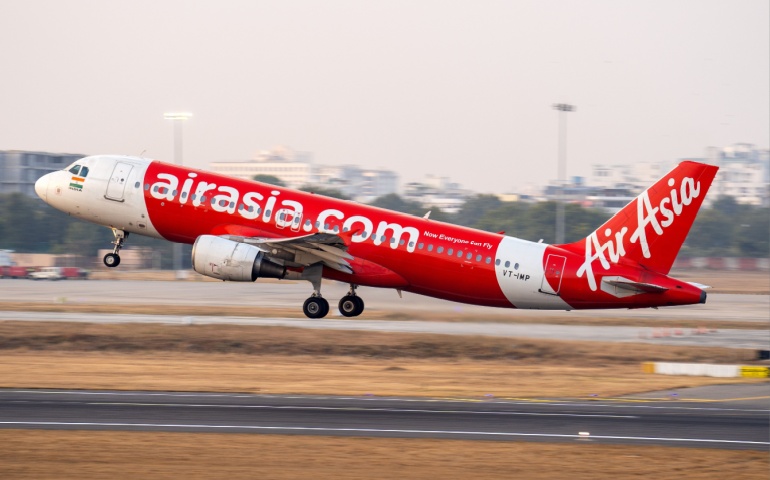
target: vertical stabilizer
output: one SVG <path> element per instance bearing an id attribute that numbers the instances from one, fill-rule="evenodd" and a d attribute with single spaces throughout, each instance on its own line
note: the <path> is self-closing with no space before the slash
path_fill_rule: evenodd
<path id="1" fill-rule="evenodd" d="M 578 272 L 579 276 L 590 274 L 595 270 L 608 269 L 611 264 L 634 262 L 650 270 L 664 274 L 668 273 L 690 229 L 719 167 L 685 160 L 636 198 L 585 239 L 563 247 L 585 255 L 585 262 Z"/>

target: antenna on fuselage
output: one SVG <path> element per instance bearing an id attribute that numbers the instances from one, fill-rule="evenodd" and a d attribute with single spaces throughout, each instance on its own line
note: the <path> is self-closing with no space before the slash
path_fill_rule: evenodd
<path id="1" fill-rule="evenodd" d="M 146 154 L 146 149 L 144 149 L 139 155 L 139 157 L 144 157 L 145 152 Z"/>

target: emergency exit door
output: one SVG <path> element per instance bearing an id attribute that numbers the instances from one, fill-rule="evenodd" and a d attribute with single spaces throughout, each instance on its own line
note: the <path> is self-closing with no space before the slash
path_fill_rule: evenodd
<path id="1" fill-rule="evenodd" d="M 547 258 L 545 266 L 545 270 L 540 289 L 540 292 L 553 295 L 558 295 L 559 293 L 563 274 L 566 262 L 566 257 L 559 255 L 550 254 Z"/>

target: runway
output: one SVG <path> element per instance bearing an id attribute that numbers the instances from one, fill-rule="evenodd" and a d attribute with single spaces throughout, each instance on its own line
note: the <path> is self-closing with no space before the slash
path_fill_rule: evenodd
<path id="1" fill-rule="evenodd" d="M 0 320 L 112 323 L 232 324 L 321 329 L 354 330 L 461 335 L 480 335 L 501 337 L 614 342 L 641 342 L 666 345 L 761 349 L 770 344 L 770 331 L 766 328 L 770 306 L 770 295 L 711 295 L 708 304 L 648 310 L 576 311 L 567 312 L 507 310 L 465 305 L 409 294 L 400 300 L 394 291 L 371 288 L 358 291 L 366 298 L 367 310 L 398 311 L 407 320 L 367 320 L 366 315 L 353 319 L 345 319 L 334 308 L 325 319 L 258 317 L 167 315 L 161 314 L 163 305 L 252 306 L 258 315 L 260 307 L 284 307 L 296 305 L 298 311 L 307 294 L 308 284 L 287 282 L 250 284 L 217 282 L 117 281 L 84 281 L 36 282 L 29 280 L 0 280 L 0 301 L 70 304 L 127 304 L 158 305 L 158 315 L 122 314 L 97 314 L 54 312 L 22 312 L 0 311 Z M 677 320 L 734 320 L 757 324 L 757 329 L 724 329 L 705 335 L 692 335 L 688 330 L 679 335 L 655 336 L 652 328 L 628 326 L 594 326 L 580 325 L 580 319 L 608 315 L 614 318 L 661 319 L 660 327 L 675 328 Z M 486 321 L 456 322 L 421 321 L 409 319 L 409 315 L 425 311 L 436 313 L 478 315 Z M 562 317 L 575 320 L 575 325 L 502 323 L 494 320 L 524 316 L 535 318 L 542 315 Z M 341 297 L 347 290 L 347 285 L 329 281 L 324 290 L 330 299 Z"/>
<path id="2" fill-rule="evenodd" d="M 703 403 L 679 402 L 665 403 L 646 401 L 625 402 L 523 401 L 490 399 L 483 401 L 435 400 L 401 398 L 292 396 L 199 393 L 92 391 L 0 390 L 0 428 L 198 432 L 457 439 L 651 445 L 766 450 L 770 444 L 767 407 L 753 403 L 729 402 Z"/>
<path id="3" fill-rule="evenodd" d="M 231 282 L 194 281 L 70 280 L 55 282 L 37 282 L 30 280 L 0 279 L 0 302 L 70 303 L 77 304 L 128 304 L 159 305 L 254 306 L 256 312 L 261 307 L 296 308 L 300 313 L 302 304 L 312 291 L 308 282 L 277 281 L 249 283 Z M 567 318 L 595 317 L 599 315 L 623 318 L 658 318 L 668 320 L 726 320 L 767 323 L 770 318 L 770 295 L 709 294 L 706 304 L 654 309 L 573 311 L 569 312 L 503 309 L 468 305 L 407 293 L 401 299 L 393 289 L 362 288 L 357 291 L 365 301 L 367 310 L 399 311 L 406 315 L 425 311 L 508 317 L 547 315 L 563 315 Z M 322 291 L 325 297 L 333 304 L 347 292 L 349 286 L 338 282 L 324 281 Z M 329 317 L 340 316 L 334 307 Z"/>

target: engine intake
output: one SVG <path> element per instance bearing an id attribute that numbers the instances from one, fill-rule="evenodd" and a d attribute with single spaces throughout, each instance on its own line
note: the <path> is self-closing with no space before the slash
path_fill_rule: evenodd
<path id="1" fill-rule="evenodd" d="M 283 279 L 287 273 L 285 267 L 267 259 L 263 251 L 252 245 L 236 242 L 212 235 L 202 235 L 196 239 L 192 251 L 192 264 L 195 271 L 203 275 L 222 280 L 237 281 L 255 281 L 258 277 Z"/>

